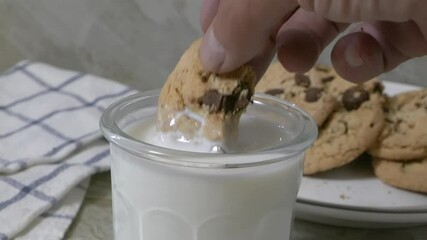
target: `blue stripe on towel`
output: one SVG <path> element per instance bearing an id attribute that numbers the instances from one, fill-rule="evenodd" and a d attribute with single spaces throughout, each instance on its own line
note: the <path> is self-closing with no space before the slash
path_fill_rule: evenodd
<path id="1" fill-rule="evenodd" d="M 52 179 L 58 175 L 63 171 L 70 167 L 70 165 L 68 164 L 61 164 L 60 166 L 47 175 L 43 176 L 43 177 L 38 179 L 27 187 L 28 188 L 21 189 L 16 195 L 9 199 L 0 203 L 0 211 L 13 204 L 23 199 L 24 198 L 31 192 L 36 188 L 42 184 Z"/>
<path id="2" fill-rule="evenodd" d="M 2 202 L 0 202 L 0 211 L 13 204 L 21 200 L 27 196 L 28 194 L 41 185 L 51 180 L 57 176 L 62 172 L 71 167 L 72 166 L 81 165 L 83 164 L 72 164 L 62 163 L 48 174 L 39 178 L 30 184 L 27 188 L 23 189 L 20 190 L 16 195 L 9 199 Z M 90 166 L 90 165 L 100 161 L 101 160 L 105 157 L 109 155 L 109 149 L 107 149 L 97 154 L 86 161 L 85 160 L 84 165 Z"/>
<path id="3" fill-rule="evenodd" d="M 49 202 L 51 205 L 55 205 L 57 203 L 57 199 L 53 197 L 49 196 L 42 192 L 36 189 L 31 189 L 23 184 L 19 182 L 15 179 L 7 177 L 0 177 L 0 181 L 2 181 L 22 191 L 23 191 L 27 192 L 33 196 L 41 200 Z"/>
<path id="4" fill-rule="evenodd" d="M 52 135 L 63 140 L 71 140 L 55 129 L 44 123 L 39 121 L 34 121 L 21 114 L 10 111 L 4 108 L 3 112 L 11 116 L 18 118 L 23 121 L 28 123 L 30 123 L 19 128 L 5 134 L 0 135 L 0 139 L 9 137 L 26 129 L 32 126 L 37 125 Z"/>
<path id="5" fill-rule="evenodd" d="M 23 61 L 9 69 L 5 71 L 0 74 L 0 81 L 2 76 L 7 76 L 12 74 L 16 72 L 26 68 L 32 64 L 32 62 L 28 61 Z"/>
<path id="6" fill-rule="evenodd" d="M 84 163 L 85 165 L 90 166 L 98 162 L 109 155 L 109 149 L 107 149 L 103 151 L 95 156 Z"/>
<path id="7" fill-rule="evenodd" d="M 37 97 L 44 95 L 53 91 L 57 91 L 61 89 L 65 86 L 73 82 L 82 78 L 86 74 L 79 73 L 67 80 L 63 83 L 57 87 L 46 90 L 41 91 L 32 95 L 19 99 L 13 102 L 3 106 L 0 106 L 0 110 L 10 108 L 18 104 L 32 100 Z"/>
<path id="8" fill-rule="evenodd" d="M 81 97 L 75 94 L 69 92 L 61 91 L 56 90 L 56 89 L 45 82 L 40 78 L 32 73 L 26 69 L 22 69 L 22 72 L 31 79 L 46 88 L 53 91 L 57 91 L 59 93 L 72 97 L 78 101 L 83 104 L 87 104 L 87 101 Z"/>
<path id="9" fill-rule="evenodd" d="M 70 145 L 71 144 L 76 144 L 76 148 L 80 146 L 81 144 L 81 140 L 85 138 L 98 133 L 99 132 L 97 129 L 96 131 L 86 134 L 80 137 L 75 139 L 71 139 L 58 145 L 58 146 L 53 147 L 50 151 L 43 155 L 44 157 L 48 157 L 52 156 L 64 148 Z"/>
<path id="10" fill-rule="evenodd" d="M 42 128 L 56 136 L 60 137 L 65 140 L 73 140 L 65 136 L 64 136 L 57 131 L 41 122 L 59 113 L 65 112 L 69 112 L 83 109 L 89 107 L 93 107 L 95 106 L 101 113 L 104 109 L 102 107 L 96 106 L 96 103 L 102 100 L 115 97 L 119 97 L 128 93 L 133 90 L 128 88 L 127 88 L 119 92 L 112 94 L 108 94 L 95 98 L 93 101 L 82 106 L 72 107 L 56 110 L 49 113 L 43 116 L 36 120 L 28 122 L 28 124 L 23 126 L 20 128 L 6 134 L 0 135 L 0 139 L 3 138 L 8 137 L 30 127 L 38 123 Z M 4 112 L 10 115 L 23 119 L 26 117 L 8 110 L 4 110 Z"/>
<path id="11" fill-rule="evenodd" d="M 74 216 L 70 215 L 59 214 L 46 212 L 40 215 L 40 217 L 45 218 L 54 218 L 70 220 L 74 219 Z"/>

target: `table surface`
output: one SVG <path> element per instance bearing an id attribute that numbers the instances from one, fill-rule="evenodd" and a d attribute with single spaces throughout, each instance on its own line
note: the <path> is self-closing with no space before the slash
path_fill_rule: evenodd
<path id="1" fill-rule="evenodd" d="M 111 181 L 109 172 L 105 172 L 93 176 L 84 202 L 77 217 L 66 234 L 65 239 L 80 240 L 102 239 L 103 240 L 113 239 L 112 216 Z M 360 229 L 331 226 L 318 224 L 296 219 L 294 223 L 291 239 L 294 240 L 361 240 L 427 240 L 427 226 L 412 228 L 390 229 Z"/>

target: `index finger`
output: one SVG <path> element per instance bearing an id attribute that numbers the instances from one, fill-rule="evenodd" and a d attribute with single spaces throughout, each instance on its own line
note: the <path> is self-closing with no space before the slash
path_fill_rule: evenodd
<path id="1" fill-rule="evenodd" d="M 266 45 L 270 42 L 275 42 L 275 36 L 280 25 L 287 19 L 297 6 L 296 0 L 219 0 L 218 9 L 211 23 L 203 40 L 200 55 L 202 63 L 207 70 L 218 72 L 228 72 L 246 63 L 262 52 Z"/>

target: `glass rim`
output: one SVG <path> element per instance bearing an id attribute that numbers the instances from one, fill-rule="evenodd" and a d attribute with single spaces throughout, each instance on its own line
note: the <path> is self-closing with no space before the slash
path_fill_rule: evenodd
<path id="1" fill-rule="evenodd" d="M 160 89 L 142 92 L 125 97 L 111 104 L 103 113 L 100 120 L 100 128 L 105 137 L 109 142 L 128 152 L 145 159 L 160 163 L 187 167 L 202 168 L 240 168 L 265 165 L 286 160 L 304 152 L 316 139 L 318 132 L 317 126 L 314 120 L 303 110 L 298 107 L 294 104 L 270 95 L 259 93 L 255 93 L 252 99 L 254 103 L 273 103 L 282 107 L 286 111 L 293 111 L 298 118 L 298 122 L 302 127 L 301 132 L 288 143 L 279 145 L 278 147 L 251 152 L 225 153 L 206 153 L 194 152 L 172 149 L 147 143 L 134 138 L 125 132 L 118 126 L 116 117 L 122 109 L 137 102 L 147 100 L 150 98 L 159 97 Z M 253 158 L 260 157 L 264 160 L 245 161 L 236 160 L 246 156 Z M 157 108 L 157 104 L 152 106 Z M 222 161 L 217 161 L 220 157 Z M 269 159 L 265 160 L 266 156 Z"/>

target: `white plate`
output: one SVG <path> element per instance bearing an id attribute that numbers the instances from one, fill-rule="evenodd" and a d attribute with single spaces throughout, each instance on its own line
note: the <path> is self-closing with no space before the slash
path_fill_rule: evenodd
<path id="1" fill-rule="evenodd" d="M 399 227 L 419 225 L 427 225 L 427 195 L 402 190 L 386 185 L 376 178 L 373 173 L 369 156 L 365 155 L 349 165 L 330 171 L 312 176 L 303 177 L 301 187 L 298 195 L 296 207 L 296 217 L 307 220 L 321 223 L 344 226 L 377 228 L 390 227 Z M 385 82 L 385 92 L 391 95 L 398 93 L 417 89 L 418 87 L 410 85 L 389 82 Z"/>

